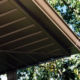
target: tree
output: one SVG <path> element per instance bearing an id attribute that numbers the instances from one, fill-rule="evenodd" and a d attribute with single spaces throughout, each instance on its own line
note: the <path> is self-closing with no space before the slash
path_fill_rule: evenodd
<path id="1" fill-rule="evenodd" d="M 80 55 L 78 54 L 74 55 L 73 55 L 70 57 L 64 58 L 53 61 L 52 59 L 52 61 L 41 64 L 37 65 L 39 66 L 34 66 L 20 70 L 18 70 L 18 74 L 17 72 L 18 76 L 18 80 L 22 80 L 20 79 L 25 80 L 51 80 L 49 79 L 58 80 L 80 80 Z"/>
<path id="2" fill-rule="evenodd" d="M 80 36 L 80 0 L 47 0 L 49 3 L 58 13 L 65 21 L 71 28 L 72 26 L 72 30 L 79 36 Z"/>

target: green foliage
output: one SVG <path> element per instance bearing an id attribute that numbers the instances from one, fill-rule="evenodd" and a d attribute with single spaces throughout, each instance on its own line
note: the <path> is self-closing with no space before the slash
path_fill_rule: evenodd
<path id="1" fill-rule="evenodd" d="M 50 79 L 57 80 L 80 80 L 80 55 L 78 54 L 74 55 L 73 55 L 70 57 L 64 58 L 53 61 L 48 62 L 41 64 L 40 64 L 37 66 L 32 66 L 32 67 L 20 70 L 19 69 L 17 73 L 18 75 L 18 80 L 21 80 L 22 77 L 22 80 L 52 80 Z"/>
<path id="2" fill-rule="evenodd" d="M 57 12 L 65 21 L 67 23 L 69 23 L 67 24 L 73 27 L 73 31 L 79 36 L 80 36 L 80 0 L 47 0 L 48 2 Z"/>

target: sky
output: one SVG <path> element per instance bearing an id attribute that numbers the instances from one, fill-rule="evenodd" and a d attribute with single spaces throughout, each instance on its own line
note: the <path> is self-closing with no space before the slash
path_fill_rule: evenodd
<path id="1" fill-rule="evenodd" d="M 7 78 L 6 74 L 4 75 L 2 75 L 0 76 L 1 80 L 7 80 Z"/>

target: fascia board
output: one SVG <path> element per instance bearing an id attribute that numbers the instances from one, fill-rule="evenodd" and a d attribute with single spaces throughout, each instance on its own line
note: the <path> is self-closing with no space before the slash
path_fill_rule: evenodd
<path id="1" fill-rule="evenodd" d="M 64 34 L 75 47 L 80 51 L 80 41 L 78 37 L 72 32 L 68 26 L 64 21 L 56 12 L 54 9 L 52 9 L 46 1 L 47 0 L 32 0 L 42 11 L 52 22 L 54 24 L 55 24 L 58 29 Z"/>

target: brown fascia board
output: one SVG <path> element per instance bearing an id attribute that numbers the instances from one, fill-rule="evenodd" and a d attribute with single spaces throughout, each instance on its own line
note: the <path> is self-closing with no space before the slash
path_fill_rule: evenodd
<path id="1" fill-rule="evenodd" d="M 56 26 L 68 39 L 80 52 L 80 42 L 79 38 L 75 35 L 69 27 L 64 21 L 57 13 L 54 9 L 52 9 L 46 1 L 47 0 L 32 0 L 42 11 L 52 22 L 52 23 L 56 25 Z"/>

